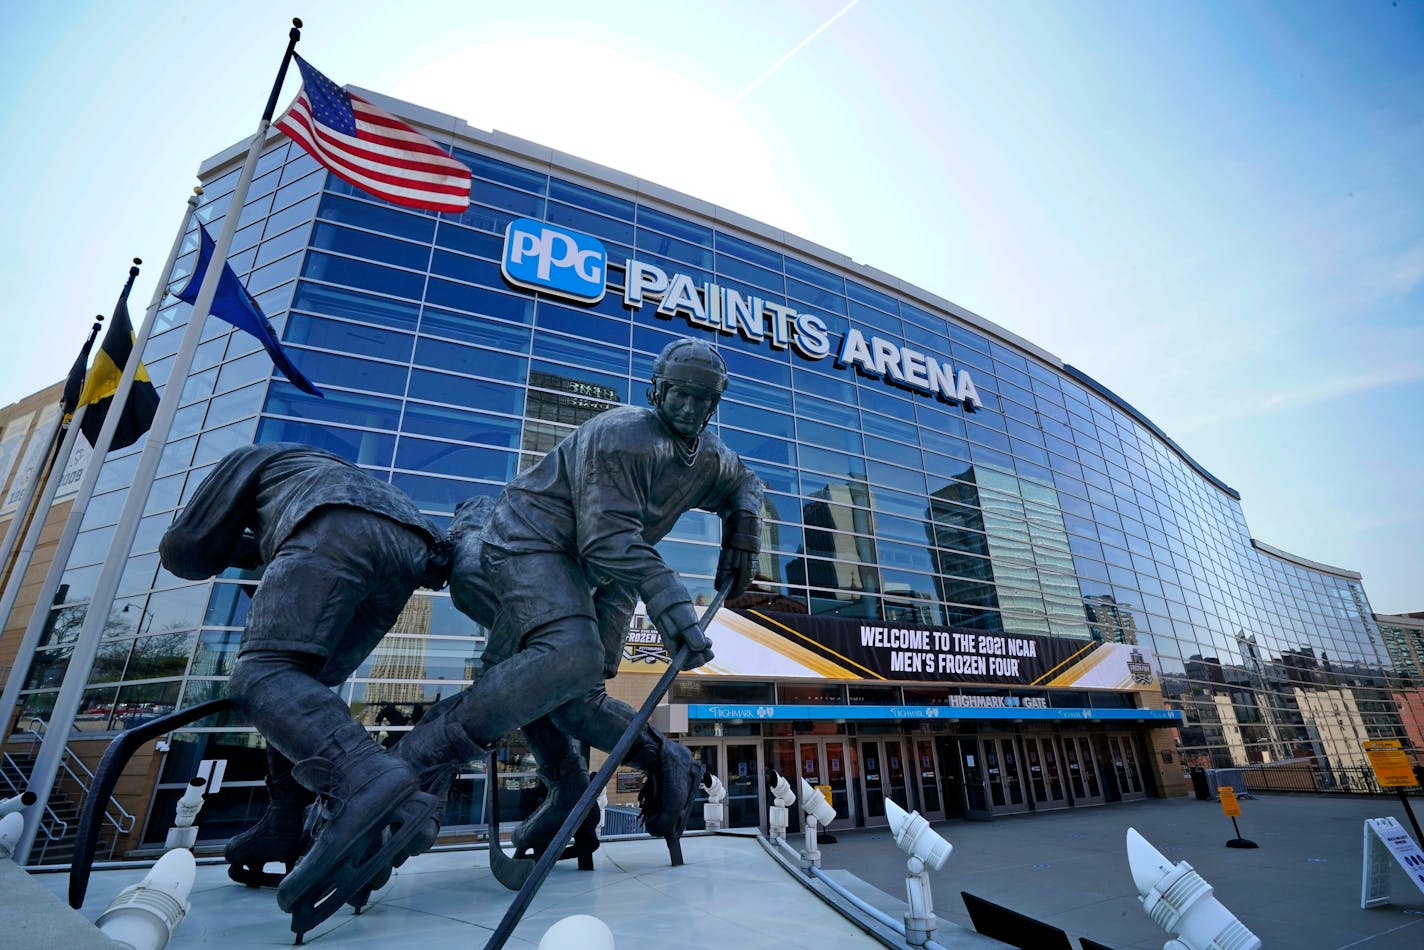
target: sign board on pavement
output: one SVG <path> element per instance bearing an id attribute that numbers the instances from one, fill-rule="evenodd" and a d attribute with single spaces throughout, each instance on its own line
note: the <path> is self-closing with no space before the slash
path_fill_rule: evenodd
<path id="1" fill-rule="evenodd" d="M 1424 852 L 1399 822 L 1391 817 L 1365 819 L 1363 831 L 1363 852 L 1361 908 L 1365 909 L 1389 904 L 1389 875 L 1390 857 L 1394 858 L 1414 885 L 1424 892 Z"/>

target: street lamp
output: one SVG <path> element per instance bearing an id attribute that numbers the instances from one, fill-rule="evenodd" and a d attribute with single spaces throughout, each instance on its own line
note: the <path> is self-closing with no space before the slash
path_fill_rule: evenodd
<path id="1" fill-rule="evenodd" d="M 140 616 L 136 626 L 135 635 L 140 636 L 144 634 L 145 630 L 145 622 L 150 632 L 155 618 L 154 613 L 145 606 L 139 606 L 133 603 L 129 603 L 124 605 L 120 612 L 126 614 L 130 612 L 137 606 L 140 612 Z"/>

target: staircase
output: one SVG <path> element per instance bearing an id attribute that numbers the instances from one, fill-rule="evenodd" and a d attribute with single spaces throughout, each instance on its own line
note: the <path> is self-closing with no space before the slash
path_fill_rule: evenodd
<path id="1" fill-rule="evenodd" d="M 67 864 L 71 863 L 82 803 L 94 776 L 78 757 L 66 750 L 48 800 L 40 817 L 40 824 L 27 862 L 28 866 Z M 0 797 L 8 797 L 24 791 L 29 785 L 44 727 L 42 722 L 35 720 L 26 732 L 16 733 L 18 741 L 0 750 Z M 98 835 L 96 858 L 112 859 L 119 842 L 133 827 L 135 818 L 116 803 L 110 802 Z"/>

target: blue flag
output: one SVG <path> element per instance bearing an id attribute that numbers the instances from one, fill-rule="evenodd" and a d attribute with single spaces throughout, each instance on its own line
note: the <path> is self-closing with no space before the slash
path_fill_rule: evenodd
<path id="1" fill-rule="evenodd" d="M 275 330 L 229 265 L 224 261 L 223 270 L 210 310 L 212 315 L 250 334 L 260 341 L 278 370 L 295 386 L 305 392 L 321 397 L 322 393 L 291 361 L 276 337 Z M 176 294 L 177 298 L 191 304 L 196 300 L 214 250 L 214 242 L 199 222 L 200 242 L 199 255 L 192 274 L 186 286 Z"/>

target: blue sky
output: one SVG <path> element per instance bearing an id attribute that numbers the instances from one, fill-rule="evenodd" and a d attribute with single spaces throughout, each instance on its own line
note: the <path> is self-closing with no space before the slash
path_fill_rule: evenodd
<path id="1" fill-rule="evenodd" d="M 540 3 L 536 17 L 503 2 L 87 3 L 12 4 L 0 43 L 0 135 L 8 148 L 0 189 L 0 290 L 8 358 L 0 406 L 62 378 L 95 312 L 108 313 L 133 255 L 149 262 L 135 289 L 135 320 L 151 295 L 200 162 L 255 130 L 294 11 L 306 21 L 301 51 L 333 79 L 396 96 L 625 170 L 785 229 L 951 299 L 1079 367 L 1131 402 L 1241 495 L 1252 536 L 1299 556 L 1360 572 L 1377 612 L 1423 611 L 1424 489 L 1424 89 L 1424 0 L 1157 3 L 913 2 L 906 0 Z"/>

